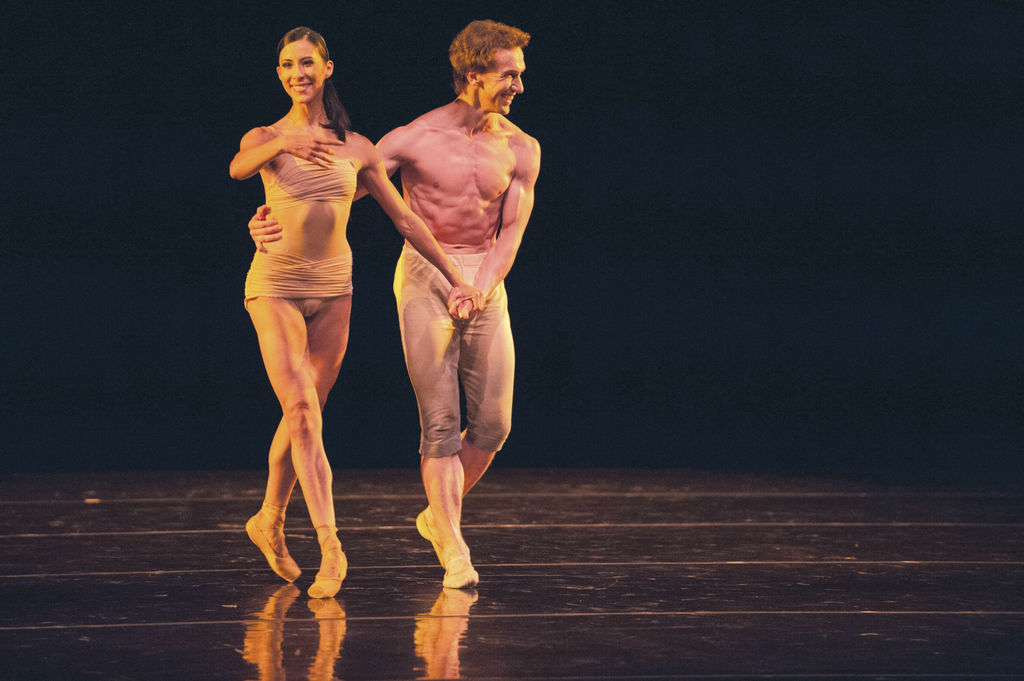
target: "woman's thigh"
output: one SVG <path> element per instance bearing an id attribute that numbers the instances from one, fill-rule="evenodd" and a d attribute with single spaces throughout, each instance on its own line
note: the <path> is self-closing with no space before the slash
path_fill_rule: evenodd
<path id="1" fill-rule="evenodd" d="M 284 409 L 303 401 L 309 401 L 311 395 L 316 393 L 315 383 L 311 367 L 308 343 L 308 332 L 305 318 L 296 306 L 286 299 L 261 297 L 249 301 L 247 308 L 256 331 L 264 364 L 273 389 Z"/>
<path id="2" fill-rule="evenodd" d="M 349 337 L 352 297 L 348 295 L 327 299 L 312 317 L 307 320 L 307 344 L 309 352 L 309 358 L 321 406 L 325 403 L 328 394 L 336 381 L 347 347 Z"/>

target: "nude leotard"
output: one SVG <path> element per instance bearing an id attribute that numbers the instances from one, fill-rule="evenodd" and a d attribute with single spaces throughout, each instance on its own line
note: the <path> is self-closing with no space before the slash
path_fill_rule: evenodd
<path id="1" fill-rule="evenodd" d="M 245 300 L 263 296 L 294 299 L 301 298 L 322 298 L 352 294 L 352 256 L 344 232 L 356 187 L 357 173 L 352 159 L 342 157 L 326 168 L 288 154 L 281 154 L 273 172 L 263 174 L 267 204 L 287 235 L 285 241 L 268 244 L 268 253 L 256 251 L 245 284 Z M 332 241 L 340 238 L 343 247 L 339 255 L 324 259 L 309 258 L 303 251 L 307 236 L 310 241 L 316 239 Z M 317 234 L 303 234 L 300 230 L 318 230 Z M 340 228 L 342 234 L 334 233 Z"/>

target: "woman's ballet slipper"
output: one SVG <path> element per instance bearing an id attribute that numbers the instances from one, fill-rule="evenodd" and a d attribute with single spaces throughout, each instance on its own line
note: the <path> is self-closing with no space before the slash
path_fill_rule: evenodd
<path id="1" fill-rule="evenodd" d="M 316 574 L 314 583 L 310 586 L 307 592 L 311 598 L 332 598 L 337 594 L 347 573 L 347 559 L 339 544 L 326 550 L 324 554 L 320 570 Z"/>
<path id="2" fill-rule="evenodd" d="M 269 533 L 258 521 L 260 513 L 256 513 L 246 524 L 246 531 L 250 539 L 262 552 L 272 570 L 282 578 L 289 582 L 293 582 L 301 574 L 301 570 L 289 554 L 285 546 L 284 539 L 283 527 L 275 527 L 275 531 Z"/>
<path id="3" fill-rule="evenodd" d="M 416 526 L 420 535 L 431 543 L 440 563 L 443 568 L 444 564 L 442 557 L 442 550 L 440 544 L 436 541 L 433 529 L 427 517 L 429 510 L 429 506 L 419 514 L 416 519 Z"/>
<path id="4" fill-rule="evenodd" d="M 446 572 L 443 581 L 443 587 L 451 589 L 463 589 L 475 587 L 479 582 L 479 575 L 470 562 L 469 556 L 461 554 L 456 554 L 444 565 Z"/>

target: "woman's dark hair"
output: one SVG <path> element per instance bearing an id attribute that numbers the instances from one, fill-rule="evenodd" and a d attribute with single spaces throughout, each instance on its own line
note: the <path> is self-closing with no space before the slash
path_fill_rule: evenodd
<path id="1" fill-rule="evenodd" d="M 336 90 L 330 78 L 325 81 L 323 93 L 323 105 L 329 122 L 320 125 L 325 128 L 332 130 L 342 142 L 346 140 L 346 131 L 351 130 L 351 124 L 347 113 L 339 98 Z M 324 39 L 319 33 L 310 28 L 300 26 L 286 33 L 279 43 L 277 50 L 278 57 L 286 45 L 302 40 L 306 40 L 312 44 L 325 62 L 330 60 L 329 52 Z"/>

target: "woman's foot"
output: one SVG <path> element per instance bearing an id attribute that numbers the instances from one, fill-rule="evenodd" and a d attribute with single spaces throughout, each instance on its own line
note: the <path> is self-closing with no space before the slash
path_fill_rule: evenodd
<path id="1" fill-rule="evenodd" d="M 335 536 L 332 542 L 328 541 L 324 549 L 320 569 L 315 576 L 315 580 L 308 590 L 308 595 L 312 598 L 332 598 L 337 594 L 347 573 L 347 560 L 340 543 Z"/>
<path id="2" fill-rule="evenodd" d="M 300 569 L 287 551 L 283 529 L 283 523 L 267 523 L 259 512 L 246 522 L 246 531 L 250 539 L 262 552 L 272 570 L 282 578 L 289 582 L 293 582 L 301 573 Z"/>

